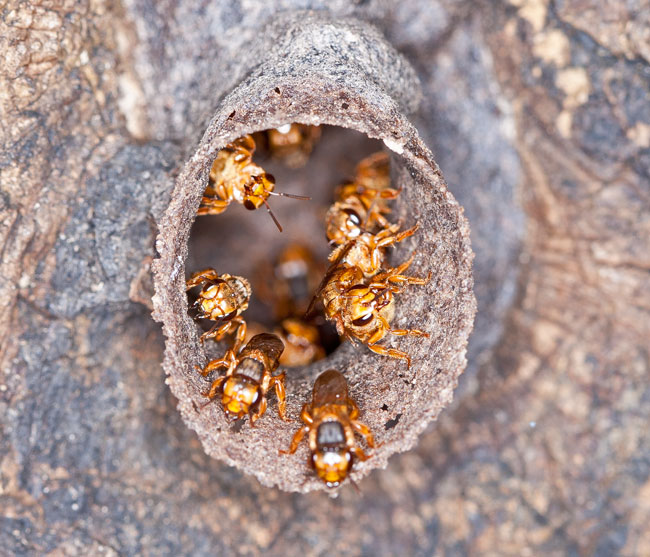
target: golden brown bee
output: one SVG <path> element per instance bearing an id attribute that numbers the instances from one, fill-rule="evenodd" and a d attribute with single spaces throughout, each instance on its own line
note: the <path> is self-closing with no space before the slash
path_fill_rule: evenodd
<path id="1" fill-rule="evenodd" d="M 325 357 L 325 352 L 321 344 L 318 328 L 298 318 L 287 318 L 281 321 L 281 325 L 273 329 L 273 333 L 281 339 L 284 345 L 284 350 L 279 361 L 280 365 L 288 367 L 304 366 L 321 359 Z M 251 337 L 260 332 L 264 331 L 264 327 L 257 323 L 250 323 L 247 334 Z"/>
<path id="2" fill-rule="evenodd" d="M 306 162 L 320 136 L 320 127 L 293 123 L 284 125 L 276 129 L 271 129 L 267 131 L 267 141 L 269 150 L 272 156 L 281 160 L 288 166 L 292 168 L 297 168 L 303 166 Z"/>
<path id="3" fill-rule="evenodd" d="M 323 271 L 323 266 L 316 262 L 314 255 L 309 248 L 302 244 L 292 242 L 280 254 L 273 265 L 263 264 L 257 274 L 260 278 L 256 283 L 256 291 L 262 300 L 273 307 L 273 311 L 276 319 L 281 320 L 290 316 L 303 315 L 309 304 L 312 294 L 319 284 Z"/>
<path id="4" fill-rule="evenodd" d="M 300 319 L 296 318 L 287 318 L 282 321 L 279 335 L 282 339 L 285 345 L 285 350 L 280 359 L 280 364 L 289 367 L 303 366 L 319 360 L 325 357 L 325 351 L 321 345 L 320 336 L 317 327 L 307 323 Z"/>
<path id="5" fill-rule="evenodd" d="M 378 152 L 364 158 L 356 167 L 355 182 L 360 186 L 367 189 L 380 191 L 389 189 L 390 183 L 390 159 L 387 153 L 383 152 Z"/>
<path id="6" fill-rule="evenodd" d="M 255 336 L 236 354 L 234 349 L 229 349 L 221 359 L 210 361 L 203 369 L 197 368 L 204 377 L 219 368 L 226 368 L 226 374 L 213 381 L 210 390 L 203 394 L 212 400 L 220 393 L 223 407 L 228 417 L 234 420 L 242 418 L 245 414 L 249 414 L 251 426 L 263 415 L 267 407 L 267 392 L 274 386 L 278 402 L 278 412 L 281 419 L 285 420 L 285 408 L 286 404 L 284 383 L 285 373 L 273 375 L 279 364 L 279 360 L 284 348 L 282 341 L 275 334 L 263 333 Z"/>
<path id="7" fill-rule="evenodd" d="M 367 209 L 360 199 L 355 196 L 350 196 L 342 201 L 338 201 L 331 205 L 326 214 L 325 219 L 327 237 L 331 245 L 342 245 L 357 238 L 361 234 L 370 226 Z M 383 221 L 387 223 L 382 217 Z"/>
<path id="8" fill-rule="evenodd" d="M 250 283 L 244 278 L 227 274 L 219 275 L 213 268 L 207 268 L 192 275 L 185 284 L 188 290 L 199 285 L 203 285 L 194 305 L 198 310 L 197 318 L 205 318 L 217 322 L 212 328 L 201 336 L 201 343 L 210 337 L 220 341 L 225 335 L 236 330 L 236 335 L 234 349 L 236 350 L 243 341 L 246 334 L 246 323 L 240 316 L 248 307 L 251 291 Z"/>
<path id="9" fill-rule="evenodd" d="M 275 195 L 301 199 L 311 199 L 307 197 L 275 192 L 275 180 L 273 176 L 265 172 L 263 168 L 252 162 L 252 156 L 255 149 L 255 142 L 251 135 L 246 135 L 236 140 L 220 150 L 212 166 L 210 173 L 210 183 L 205 191 L 197 215 L 219 214 L 223 212 L 231 202 L 235 201 L 242 204 L 246 209 L 255 210 L 263 205 L 281 232 L 282 228 L 272 212 L 267 200 L 270 195 Z"/>
<path id="10" fill-rule="evenodd" d="M 417 224 L 409 229 L 399 232 L 400 224 L 390 224 L 376 234 L 368 232 L 363 232 L 353 239 L 333 250 L 329 257 L 329 262 L 334 262 L 338 265 L 350 267 L 358 267 L 367 278 L 379 272 L 382 267 L 385 256 L 385 249 L 397 243 L 414 234 L 418 228 Z"/>
<path id="11" fill-rule="evenodd" d="M 406 360 L 409 368 L 411 363 L 409 354 L 399 350 L 387 348 L 377 343 L 388 333 L 398 336 L 410 335 L 428 337 L 428 333 L 415 329 L 390 329 L 390 322 L 394 315 L 394 295 L 402 291 L 403 287 L 408 284 L 425 285 L 430 279 L 431 274 L 426 278 L 407 276 L 401 274 L 411 265 L 413 256 L 399 266 L 377 274 L 368 279 L 359 267 L 336 264 L 330 267 L 315 296 L 322 300 L 326 318 L 335 321 L 338 333 L 353 342 L 359 341 L 367 345 L 369 349 L 378 354 Z"/>
<path id="12" fill-rule="evenodd" d="M 353 188 L 354 193 L 351 193 L 341 200 L 337 201 L 329 208 L 325 218 L 326 226 L 326 235 L 331 245 L 341 245 L 356 238 L 364 232 L 371 233 L 377 224 L 381 230 L 387 228 L 391 225 L 384 215 L 390 213 L 390 209 L 379 201 L 387 199 L 394 199 L 400 193 L 396 190 L 387 190 L 381 193 L 391 193 L 391 197 L 374 196 L 374 193 L 367 190 L 362 190 L 356 184 L 350 184 L 344 188 Z"/>
<path id="13" fill-rule="evenodd" d="M 328 240 L 335 245 L 341 245 L 357 237 L 364 232 L 371 232 L 376 223 L 382 229 L 389 227 L 389 223 L 384 216 L 391 211 L 384 202 L 398 197 L 400 190 L 390 189 L 389 158 L 385 153 L 379 152 L 363 159 L 357 167 L 355 181 L 345 183 L 337 188 L 335 196 L 337 200 L 330 208 L 326 216 L 326 227 Z"/>
<path id="14" fill-rule="evenodd" d="M 305 404 L 301 413 L 301 418 L 305 425 L 297 431 L 293 437 L 288 451 L 279 451 L 283 454 L 294 454 L 304 435 L 309 433 L 310 463 L 317 475 L 330 488 L 339 486 L 348 475 L 353 465 L 354 457 L 364 462 L 368 457 L 355 441 L 355 431 L 364 437 L 369 447 L 373 448 L 375 444 L 370 428 L 358 421 L 359 410 L 355 402 L 349 397 L 346 379 L 339 371 L 331 369 L 319 375 L 314 384 L 311 404 Z"/>

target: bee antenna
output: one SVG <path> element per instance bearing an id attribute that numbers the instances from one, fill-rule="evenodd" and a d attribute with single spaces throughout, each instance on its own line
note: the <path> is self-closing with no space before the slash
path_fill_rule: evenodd
<path id="1" fill-rule="evenodd" d="M 362 495 L 361 489 L 360 488 L 356 482 L 351 478 L 349 478 L 349 481 L 354 488 L 358 495 Z"/>
<path id="2" fill-rule="evenodd" d="M 279 222 L 273 213 L 269 205 L 266 200 L 263 200 L 264 203 L 266 207 L 267 211 L 273 220 L 280 232 L 284 231 L 283 230 L 283 229 Z"/>
<path id="3" fill-rule="evenodd" d="M 307 196 L 302 196 L 293 194 L 271 191 L 273 192 L 268 192 L 270 196 L 271 195 L 287 197 L 295 199 L 304 200 L 311 200 L 311 197 Z"/>
<path id="4" fill-rule="evenodd" d="M 303 320 L 307 321 L 314 312 L 315 304 L 317 300 L 317 295 L 314 295 L 311 300 L 307 309 L 302 317 Z"/>

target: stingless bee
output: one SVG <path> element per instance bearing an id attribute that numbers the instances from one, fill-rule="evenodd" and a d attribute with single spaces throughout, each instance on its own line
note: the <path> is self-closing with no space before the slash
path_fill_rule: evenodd
<path id="1" fill-rule="evenodd" d="M 383 152 L 377 152 L 363 159 L 358 164 L 356 168 L 354 181 L 345 183 L 337 189 L 336 194 L 337 199 L 343 200 L 351 196 L 357 196 L 363 201 L 366 208 L 372 203 L 379 199 L 395 199 L 399 194 L 400 190 L 390 188 L 390 163 L 389 156 Z"/>
<path id="2" fill-rule="evenodd" d="M 395 199 L 399 196 L 400 190 L 390 188 L 389 159 L 385 153 L 379 152 L 363 159 L 357 167 L 355 180 L 345 183 L 337 188 L 335 195 L 337 200 L 329 209 L 326 216 L 326 228 L 328 240 L 334 245 L 341 245 L 365 232 L 371 232 L 376 224 L 383 230 L 390 225 L 385 216 L 391 212 L 386 204 L 387 200 Z"/>
<path id="3" fill-rule="evenodd" d="M 329 261 L 341 266 L 358 267 L 366 277 L 370 277 L 379 272 L 384 262 L 385 254 L 385 249 L 413 235 L 418 230 L 418 224 L 399 233 L 400 224 L 390 224 L 377 233 L 363 232 L 354 238 L 334 249 L 330 254 Z"/>
<path id="4" fill-rule="evenodd" d="M 220 341 L 225 335 L 236 331 L 234 350 L 236 351 L 243 341 L 246 335 L 246 323 L 241 315 L 248 307 L 251 294 L 251 288 L 249 282 L 243 277 L 226 274 L 219 275 L 213 268 L 208 268 L 195 273 L 186 281 L 186 290 L 201 285 L 202 287 L 193 305 L 198 308 L 197 318 L 205 318 L 217 322 L 212 328 L 201 336 L 201 343 L 210 337 Z"/>
<path id="5" fill-rule="evenodd" d="M 285 350 L 280 359 L 280 364 L 289 367 L 303 366 L 319 360 L 325 358 L 325 351 L 321 344 L 318 328 L 297 318 L 287 318 L 282 321 L 278 334 L 282 338 L 285 345 Z"/>
<path id="6" fill-rule="evenodd" d="M 272 266 L 266 263 L 260 266 L 257 274 L 260 278 L 256 283 L 256 291 L 264 302 L 272 306 L 276 320 L 281 320 L 287 317 L 303 315 L 311 299 L 312 293 L 318 285 L 324 269 L 316 260 L 313 253 L 307 246 L 300 243 L 291 243 L 283 249 Z"/>
<path id="7" fill-rule="evenodd" d="M 378 203 L 378 199 L 359 193 L 359 187 L 351 183 L 350 187 L 354 187 L 354 193 L 332 204 L 328 210 L 325 218 L 327 239 L 331 245 L 341 245 L 357 237 L 364 232 L 372 232 L 377 225 L 383 230 L 391 225 L 384 215 L 389 214 L 390 210 L 387 206 Z M 394 197 L 384 197 L 383 199 L 395 199 L 399 192 L 395 190 L 389 190 L 396 192 Z"/>
<path id="8" fill-rule="evenodd" d="M 356 238 L 365 231 L 369 224 L 369 220 L 366 208 L 359 198 L 355 196 L 351 196 L 342 201 L 337 201 L 329 207 L 325 217 L 326 235 L 330 245 L 342 245 Z"/>
<path id="9" fill-rule="evenodd" d="M 375 444 L 370 428 L 358 421 L 359 410 L 355 402 L 349 397 L 346 379 L 339 371 L 331 369 L 319 375 L 314 384 L 311 403 L 305 404 L 302 409 L 301 418 L 305 425 L 298 430 L 293 437 L 288 451 L 280 451 L 281 454 L 293 454 L 306 434 L 309 434 L 308 443 L 311 452 L 309 462 L 319 478 L 330 488 L 339 486 L 349 474 L 355 458 L 365 462 L 368 457 L 355 441 L 355 432 L 362 435 L 369 447 L 374 448 Z"/>
<path id="10" fill-rule="evenodd" d="M 284 345 L 284 350 L 279 360 L 280 366 L 294 367 L 307 365 L 325 357 L 325 351 L 320 342 L 320 334 L 317 327 L 298 318 L 284 318 L 279 325 L 273 329 L 273 333 L 281 339 Z M 251 337 L 265 329 L 263 325 L 256 323 L 250 323 L 247 334 Z"/>
<path id="11" fill-rule="evenodd" d="M 321 132 L 319 126 L 312 126 L 294 123 L 281 126 L 276 129 L 267 130 L 266 135 L 268 148 L 272 156 L 281 160 L 288 166 L 292 168 L 297 168 L 303 166 L 307 161 L 313 149 L 314 145 L 320 137 Z"/>
<path id="12" fill-rule="evenodd" d="M 285 372 L 273 375 L 279 364 L 279 360 L 284 348 L 282 341 L 275 334 L 263 333 L 254 336 L 237 354 L 234 349 L 228 349 L 221 359 L 211 361 L 202 369 L 197 366 L 197 370 L 205 377 L 219 368 L 226 368 L 226 373 L 214 381 L 204 396 L 212 400 L 221 394 L 221 402 L 227 416 L 234 421 L 248 414 L 251 426 L 265 413 L 267 406 L 267 392 L 274 386 L 278 402 L 278 413 L 281 419 L 286 420 L 285 413 L 286 406 L 284 380 Z"/>
<path id="13" fill-rule="evenodd" d="M 269 196 L 274 195 L 306 200 L 311 198 L 284 193 L 275 192 L 275 178 L 252 161 L 252 156 L 255 149 L 255 142 L 251 135 L 246 135 L 230 143 L 219 151 L 210 171 L 210 182 L 204 193 L 197 215 L 221 214 L 233 201 L 240 203 L 248 210 L 254 210 L 264 205 L 280 232 L 282 228 L 269 206 L 267 200 Z"/>
<path id="14" fill-rule="evenodd" d="M 379 273 L 370 278 L 366 277 L 361 269 L 355 266 L 332 265 L 321 283 L 308 312 L 319 297 L 322 301 L 326 318 L 335 322 L 338 333 L 352 342 L 360 341 L 375 353 L 399 359 L 405 359 L 409 368 L 412 361 L 407 353 L 378 344 L 388 333 L 398 336 L 415 336 L 428 337 L 428 333 L 415 329 L 391 329 L 390 324 L 395 312 L 394 295 L 400 293 L 407 284 L 426 285 L 431 277 L 431 273 L 425 278 L 407 276 L 402 273 L 410 266 L 415 253 L 407 261 L 398 266 Z"/>
<path id="15" fill-rule="evenodd" d="M 380 191 L 389 189 L 390 183 L 390 156 L 385 152 L 381 151 L 370 155 L 361 160 L 356 167 L 355 176 L 355 182 L 360 186 L 372 190 Z"/>

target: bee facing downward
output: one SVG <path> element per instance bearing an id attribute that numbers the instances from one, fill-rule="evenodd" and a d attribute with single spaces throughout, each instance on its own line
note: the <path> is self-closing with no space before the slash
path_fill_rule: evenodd
<path id="1" fill-rule="evenodd" d="M 336 487 L 342 483 L 349 474 L 355 457 L 364 462 L 368 457 L 355 441 L 355 432 L 363 435 L 369 447 L 373 448 L 375 444 L 370 428 L 358 421 L 359 410 L 355 402 L 349 397 L 346 379 L 339 371 L 331 369 L 319 375 L 314 384 L 311 403 L 304 404 L 301 414 L 301 419 L 305 424 L 293 437 L 288 451 L 280 451 L 281 454 L 293 454 L 306 434 L 309 434 L 310 464 L 318 476 L 329 487 Z"/>
<path id="2" fill-rule="evenodd" d="M 274 386 L 278 402 L 278 412 L 281 419 L 285 420 L 285 391 L 284 384 L 285 372 L 273 375 L 279 364 L 279 359 L 284 349 L 282 341 L 275 335 L 267 333 L 255 335 L 238 354 L 230 348 L 221 359 L 210 361 L 203 369 L 197 368 L 204 377 L 220 368 L 226 368 L 226 374 L 216 379 L 205 394 L 210 400 L 215 399 L 220 393 L 223 407 L 228 417 L 235 421 L 249 413 L 251 426 L 265 413 L 267 406 L 267 392 Z"/>

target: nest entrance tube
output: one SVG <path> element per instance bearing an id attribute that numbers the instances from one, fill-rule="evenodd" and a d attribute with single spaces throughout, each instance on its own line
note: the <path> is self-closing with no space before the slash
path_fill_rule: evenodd
<path id="1" fill-rule="evenodd" d="M 287 448 L 298 426 L 301 406 L 310 399 L 313 381 L 324 369 L 335 368 L 345 374 L 351 396 L 360 406 L 362 421 L 370 427 L 381 446 L 371 451 L 371 459 L 356 463 L 351 478 L 359 480 L 375 468 L 385 466 L 390 454 L 411 449 L 423 429 L 450 401 L 459 376 L 465 366 L 465 351 L 475 312 L 468 225 L 461 208 L 447 189 L 439 169 L 406 115 L 416 108 L 420 91 L 414 71 L 374 28 L 362 22 L 330 20 L 322 15 L 305 12 L 279 18 L 264 30 L 241 74 L 246 76 L 220 103 L 198 146 L 181 171 L 169 205 L 160 223 L 156 247 L 160 256 L 154 263 L 154 317 L 161 322 L 167 339 L 164 366 L 185 423 L 198 434 L 207 453 L 258 478 L 261 483 L 286 490 L 304 492 L 325 487 L 307 465 L 308 450 L 304 443 L 294 455 L 279 455 L 278 450 Z M 413 366 L 407 370 L 405 362 L 373 354 L 364 346 L 345 343 L 331 355 L 296 374 L 286 373 L 287 413 L 292 422 L 282 422 L 275 411 L 276 399 L 271 396 L 266 414 L 251 428 L 248 421 L 235 432 L 218 402 L 201 408 L 206 400 L 201 394 L 210 384 L 194 369 L 207 363 L 207 354 L 199 342 L 200 330 L 189 315 L 185 286 L 189 233 L 216 154 L 224 145 L 247 133 L 279 127 L 288 123 L 329 124 L 356 130 L 382 142 L 390 149 L 393 186 L 404 188 L 394 206 L 392 221 L 402 220 L 405 227 L 419 223 L 418 231 L 391 252 L 389 262 L 396 265 L 416 253 L 408 274 L 433 277 L 427 286 L 410 287 L 396 297 L 395 328 L 418 328 L 430 334 L 430 338 L 386 337 L 385 344 L 410 352 Z M 230 271 L 213 262 L 219 273 Z"/>

